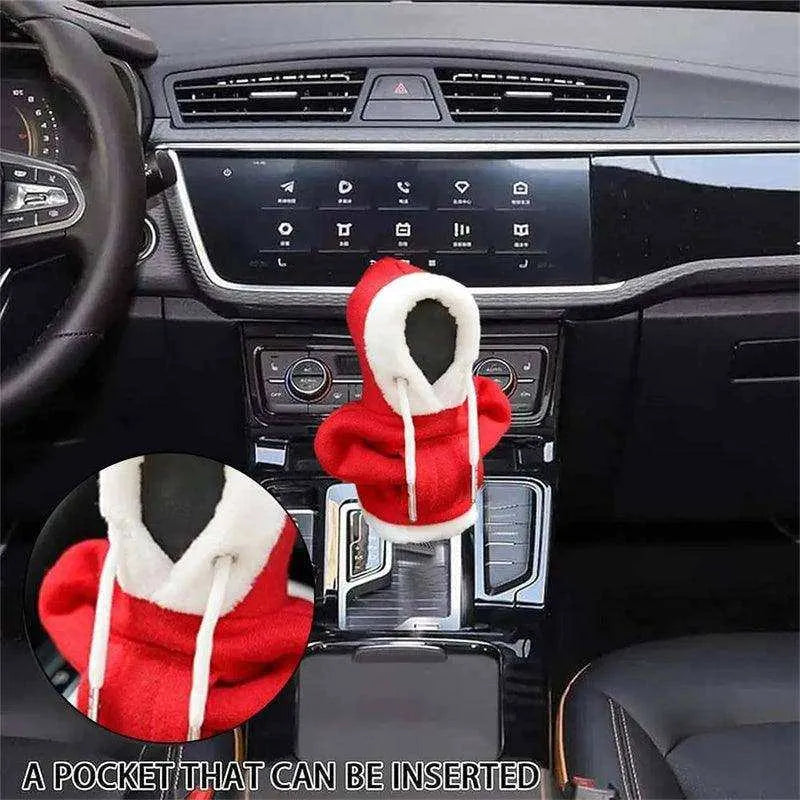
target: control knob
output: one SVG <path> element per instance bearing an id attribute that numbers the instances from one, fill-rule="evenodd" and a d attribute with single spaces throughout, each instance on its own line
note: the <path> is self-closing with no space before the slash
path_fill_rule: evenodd
<path id="1" fill-rule="evenodd" d="M 302 358 L 291 365 L 286 374 L 286 383 L 289 393 L 297 399 L 306 402 L 312 402 L 322 397 L 329 389 L 332 383 L 330 371 L 324 363 L 314 358 Z"/>
<path id="2" fill-rule="evenodd" d="M 503 392 L 510 395 L 516 383 L 516 373 L 509 363 L 501 358 L 492 356 L 484 358 L 477 362 L 474 368 L 474 375 L 479 376 L 488 377 L 500 386 Z"/>

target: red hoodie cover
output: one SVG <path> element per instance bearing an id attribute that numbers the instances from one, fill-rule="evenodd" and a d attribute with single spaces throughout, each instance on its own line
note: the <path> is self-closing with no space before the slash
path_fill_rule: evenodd
<path id="1" fill-rule="evenodd" d="M 215 735 L 242 724 L 269 703 L 289 680 L 304 652 L 312 623 L 313 603 L 291 595 L 286 575 L 298 529 L 272 496 L 245 475 L 226 467 L 226 485 L 212 520 L 176 563 L 163 553 L 142 524 L 138 492 L 140 459 L 131 459 L 100 472 L 100 507 L 108 523 L 108 539 L 88 539 L 66 550 L 46 575 L 39 592 L 39 617 L 58 650 L 81 675 L 76 706 L 105 727 L 123 735 L 151 741 L 178 742 Z M 103 569 L 111 575 L 104 598 Z M 217 602 L 216 614 L 209 620 L 208 606 Z M 98 696 L 94 716 L 91 711 L 93 689 Z M 308 595 L 308 591 L 296 588 L 292 593 Z"/>
<path id="2" fill-rule="evenodd" d="M 483 481 L 482 457 L 497 444 L 510 425 L 510 405 L 500 388 L 490 379 L 471 375 L 479 354 L 480 336 L 479 312 L 472 294 L 461 284 L 444 276 L 431 274 L 394 258 L 384 258 L 370 266 L 354 289 L 347 305 L 347 322 L 358 355 L 363 378 L 363 398 L 334 412 L 321 424 L 315 439 L 315 452 L 324 469 L 337 478 L 354 483 L 365 517 L 376 534 L 394 542 L 418 542 L 452 537 L 469 528 L 476 521 L 475 492 Z M 436 300 L 446 308 L 456 323 L 455 347 L 451 363 L 440 377 L 431 384 L 411 355 L 406 338 L 407 315 L 423 300 Z"/>

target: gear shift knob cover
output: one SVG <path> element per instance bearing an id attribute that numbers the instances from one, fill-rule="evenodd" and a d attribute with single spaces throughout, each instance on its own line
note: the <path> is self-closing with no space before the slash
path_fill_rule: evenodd
<path id="1" fill-rule="evenodd" d="M 322 423 L 315 440 L 315 451 L 322 466 L 335 477 L 355 483 L 365 517 L 377 535 L 395 542 L 420 542 L 453 537 L 468 529 L 475 521 L 475 495 L 483 478 L 482 457 L 496 445 L 511 423 L 508 399 L 493 381 L 471 375 L 480 345 L 479 310 L 469 290 L 450 278 L 425 272 L 402 261 L 386 257 L 369 267 L 352 293 L 347 308 L 347 322 L 360 361 L 363 378 L 363 398 L 336 411 Z M 425 354 L 424 317 L 435 319 L 426 345 L 436 352 Z"/>

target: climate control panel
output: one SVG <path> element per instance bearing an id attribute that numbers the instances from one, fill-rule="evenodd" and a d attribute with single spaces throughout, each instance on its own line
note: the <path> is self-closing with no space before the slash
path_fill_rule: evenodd
<path id="1" fill-rule="evenodd" d="M 355 351 L 344 346 L 333 348 L 313 347 L 284 350 L 268 343 L 254 345 L 252 352 L 258 400 L 262 419 L 282 415 L 325 416 L 348 402 L 362 399 L 362 377 Z M 520 343 L 500 348 L 482 348 L 473 372 L 496 382 L 509 398 L 515 423 L 535 423 L 544 412 L 547 400 L 548 373 L 551 359 L 547 344 Z"/>

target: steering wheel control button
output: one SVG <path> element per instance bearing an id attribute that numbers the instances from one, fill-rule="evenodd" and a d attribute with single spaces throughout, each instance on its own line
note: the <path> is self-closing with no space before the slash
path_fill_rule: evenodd
<path id="1" fill-rule="evenodd" d="M 36 210 L 69 206 L 71 214 L 78 206 L 74 199 L 70 202 L 71 195 L 63 188 L 44 185 L 8 181 L 5 185 L 2 210 L 5 214 L 23 210 Z"/>
<path id="2" fill-rule="evenodd" d="M 386 75 L 377 78 L 374 82 L 368 100 L 426 100 L 433 99 L 429 84 L 424 77 L 415 75 Z"/>
<path id="3" fill-rule="evenodd" d="M 36 172 L 36 177 L 34 182 L 42 185 L 69 188 L 69 183 L 66 177 L 61 173 L 51 170 L 40 168 Z"/>
<path id="4" fill-rule="evenodd" d="M 303 358 L 295 363 L 289 370 L 286 377 L 286 384 L 291 395 L 300 400 L 307 401 L 313 401 L 322 397 L 329 390 L 331 383 L 331 377 L 328 368 L 321 361 L 311 358 Z"/>
<path id="5" fill-rule="evenodd" d="M 17 212 L 5 213 L 2 216 L 2 232 L 22 230 L 35 227 L 36 223 L 36 213 L 32 211 L 15 211 Z"/>
<path id="6" fill-rule="evenodd" d="M 496 357 L 487 357 L 477 363 L 474 369 L 474 374 L 478 376 L 487 377 L 494 381 L 507 394 L 511 392 L 515 383 L 516 377 L 512 368 L 506 360 Z"/>
<path id="7" fill-rule="evenodd" d="M 75 205 L 63 205 L 58 207 L 44 209 L 36 212 L 37 220 L 37 224 L 41 226 L 47 224 L 66 220 L 74 214 L 75 210 Z"/>
<path id="8" fill-rule="evenodd" d="M 36 170 L 19 164 L 3 163 L 2 168 L 5 180 L 11 182 L 25 182 L 34 183 L 36 180 Z"/>

